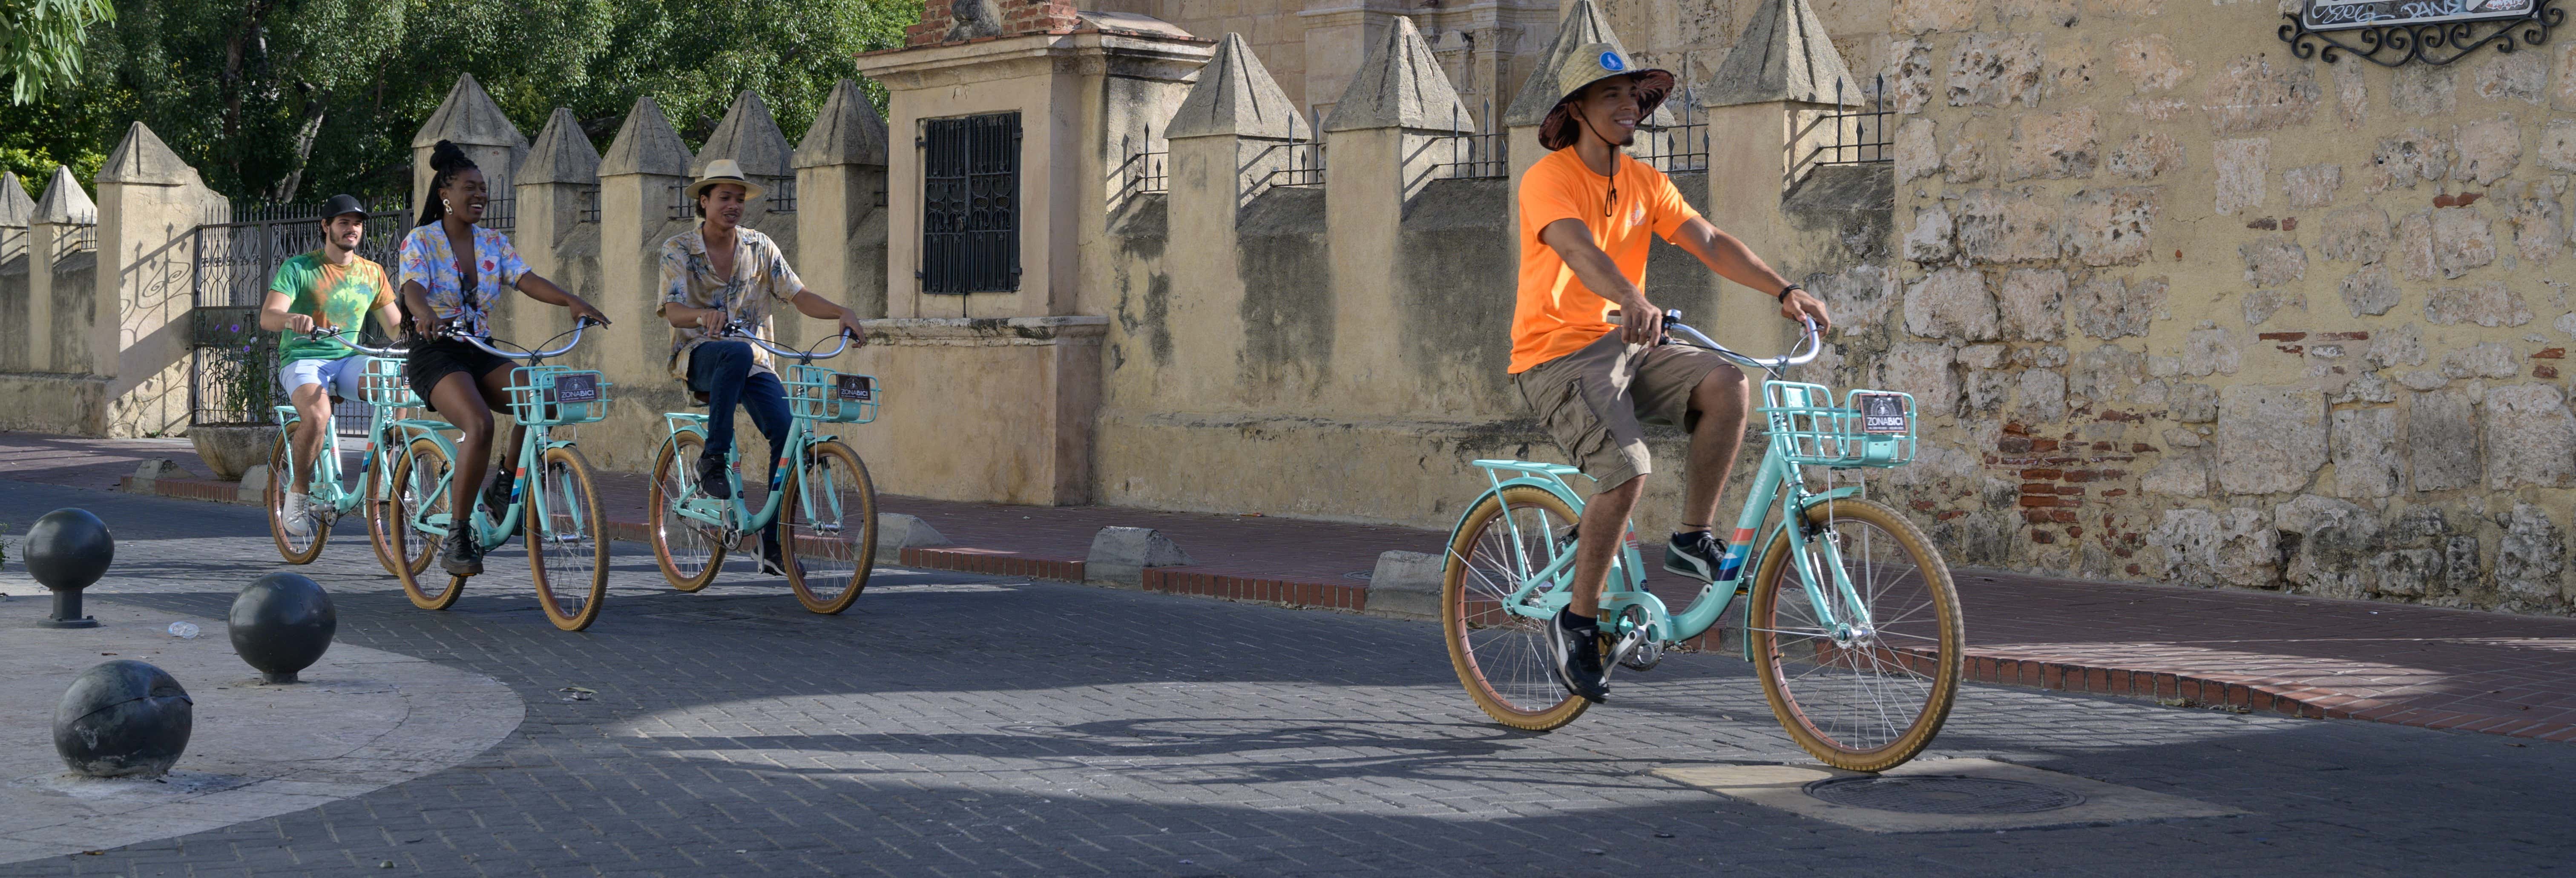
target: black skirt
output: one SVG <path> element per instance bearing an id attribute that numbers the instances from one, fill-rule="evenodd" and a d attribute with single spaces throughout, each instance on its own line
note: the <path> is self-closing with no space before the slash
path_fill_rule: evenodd
<path id="1" fill-rule="evenodd" d="M 450 339 L 414 345 L 406 361 L 405 375 L 413 391 L 427 404 L 431 397 L 431 389 L 449 373 L 464 373 L 470 380 L 477 381 L 494 370 L 515 367 L 516 361 L 490 353 L 467 342 Z M 435 405 L 428 405 L 433 412 Z"/>

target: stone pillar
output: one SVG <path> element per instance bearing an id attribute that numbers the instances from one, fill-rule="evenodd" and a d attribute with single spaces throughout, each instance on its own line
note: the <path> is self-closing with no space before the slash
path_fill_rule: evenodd
<path id="1" fill-rule="evenodd" d="M 84 313 L 87 332 L 64 332 L 60 336 L 69 347 L 55 352 L 56 369 L 105 377 L 105 433 L 122 436 L 177 432 L 188 423 L 189 310 L 191 306 L 194 228 L 229 205 L 147 127 L 135 122 L 107 159 L 98 177 L 94 294 Z M 57 295 L 57 327 L 71 298 Z"/>
<path id="2" fill-rule="evenodd" d="M 1790 226 L 1781 209 L 1784 197 L 1804 174 L 1803 160 L 1811 145 L 1800 138 L 1819 114 L 1839 111 L 1838 100 L 1860 101 L 1862 94 L 1807 0 L 1765 0 L 1702 92 L 1709 136 L 1707 219 L 1743 242 L 1786 278 L 1798 279 L 1805 235 Z M 1715 340 L 1754 353 L 1782 350 L 1797 337 L 1793 327 L 1778 318 L 1778 306 L 1766 295 L 1721 283 L 1716 318 L 1708 323 Z"/>
<path id="3" fill-rule="evenodd" d="M 1325 124 L 1327 155 L 1325 162 L 1327 232 L 1333 268 L 1335 341 L 1331 362 L 1337 385 L 1348 389 L 1347 403 L 1362 410 L 1401 411 L 1414 386 L 1416 370 L 1403 365 L 1400 351 L 1382 342 L 1401 319 L 1398 296 L 1407 283 L 1403 270 L 1400 226 L 1406 201 L 1428 183 L 1446 152 L 1427 148 L 1434 138 L 1456 134 L 1468 117 L 1428 46 L 1407 19 L 1398 18 L 1382 44 L 1337 100 L 1335 111 Z"/>
<path id="4" fill-rule="evenodd" d="M 778 245 L 792 266 L 802 266 L 798 224 L 790 201 L 795 181 L 790 161 L 791 148 L 761 97 L 748 89 L 740 93 L 692 161 L 688 178 L 696 180 L 710 162 L 730 158 L 740 165 L 744 174 L 764 188 L 764 196 L 747 205 L 741 225 L 767 234 Z M 808 337 L 807 319 L 790 307 L 773 309 L 775 340 L 782 344 L 799 345 Z"/>
<path id="5" fill-rule="evenodd" d="M 14 172 L 0 172 L 0 308 L 5 308 L 8 300 L 17 299 L 28 303 L 0 318 L 10 325 L 0 326 L 0 371 L 44 371 L 41 361 L 31 360 L 31 351 L 36 339 L 45 338 L 50 334 L 36 329 L 32 319 L 36 306 L 30 296 L 34 261 L 29 258 L 29 229 L 35 206 Z M 8 266 L 13 262 L 19 266 L 14 281 Z"/>
<path id="6" fill-rule="evenodd" d="M 1228 33 L 1169 124 L 1166 136 L 1170 144 L 1169 227 L 1186 231 L 1187 246 L 1165 251 L 1171 288 L 1188 293 L 1169 296 L 1167 328 L 1175 354 L 1172 367 L 1160 371 L 1167 381 L 1190 386 L 1157 388 L 1194 401 L 1233 397 L 1246 333 L 1242 309 L 1246 286 L 1238 246 L 1237 225 L 1250 180 L 1261 180 L 1286 164 L 1284 152 L 1272 147 L 1312 139 L 1312 129 L 1239 34 Z"/>
<path id="7" fill-rule="evenodd" d="M 514 188 L 519 207 L 513 241 L 531 270 L 550 278 L 561 278 L 565 269 L 556 250 L 580 222 L 587 199 L 584 191 L 599 184 L 600 157 L 569 108 L 556 108 L 517 172 Z"/>
<path id="8" fill-rule="evenodd" d="M 95 290 L 67 288 L 58 282 L 56 266 L 73 255 L 94 249 L 98 209 L 67 167 L 59 165 L 31 214 L 29 241 L 29 302 L 28 325 L 34 332 L 28 342 L 32 371 L 48 373 L 68 370 L 60 368 L 59 353 L 78 348 L 64 345 L 56 339 L 82 337 L 81 327 L 60 325 L 57 320 L 81 313 L 79 297 L 93 295 Z"/>
<path id="9" fill-rule="evenodd" d="M 594 303 L 618 325 L 599 342 L 601 368 L 622 385 L 620 393 L 632 402 L 626 415 L 641 418 L 685 407 L 685 397 L 668 374 L 669 325 L 655 314 L 660 302 L 658 257 L 664 240 L 687 229 L 692 220 L 673 219 L 673 210 L 692 156 L 651 97 L 638 98 L 600 165 L 600 293 Z M 617 454 L 613 468 L 638 472 L 650 466 L 649 449 Z M 658 429 L 637 420 L 627 426 L 658 435 Z"/>
<path id="10" fill-rule="evenodd" d="M 886 316 L 886 173 L 888 134 L 885 123 L 854 80 L 842 79 L 835 87 L 793 155 L 799 202 L 794 216 L 800 248 L 797 270 L 810 290 L 855 309 L 865 318 Z"/>
<path id="11" fill-rule="evenodd" d="M 470 73 L 461 75 L 445 99 L 411 142 L 414 155 L 412 197 L 414 213 L 427 203 L 428 189 L 434 174 L 428 163 L 437 140 L 449 140 L 462 147 L 469 158 L 482 170 L 494 200 L 511 198 L 511 184 L 530 144 Z"/>

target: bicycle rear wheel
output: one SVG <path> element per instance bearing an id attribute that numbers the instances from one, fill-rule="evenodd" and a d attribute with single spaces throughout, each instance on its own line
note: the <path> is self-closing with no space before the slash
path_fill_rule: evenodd
<path id="1" fill-rule="evenodd" d="M 1758 672 L 1773 712 L 1800 746 L 1832 767 L 1873 773 L 1907 762 L 1929 744 L 1951 709 L 1961 671 L 1964 640 L 1960 609 L 1947 566 L 1919 529 L 1890 507 L 1866 500 L 1843 499 L 1812 506 L 1805 517 L 1818 538 L 1802 547 L 1785 528 L 1766 549 L 1756 578 L 1746 623 Z M 1792 563 L 1800 552 L 1812 560 L 1832 614 L 1829 623 Z M 1831 542 L 1852 595 L 1839 594 L 1822 550 Z M 1851 625 L 1864 607 L 1870 626 Z"/>
<path id="2" fill-rule="evenodd" d="M 375 504 L 379 530 L 388 557 L 405 558 L 434 554 L 443 535 L 424 526 L 431 516 L 448 516 L 450 528 L 471 528 L 470 512 L 455 516 L 449 485 L 453 463 L 438 443 L 426 437 L 415 439 L 386 473 L 391 482 L 385 501 Z M 460 597 L 467 577 L 452 576 L 442 571 L 429 571 L 425 563 L 416 568 L 404 566 L 393 570 L 410 600 L 422 609 L 445 610 Z M 445 587 L 435 590 L 424 587 L 423 574 L 433 583 L 445 578 Z"/>
<path id="3" fill-rule="evenodd" d="M 673 434 L 658 452 L 647 497 L 647 529 L 655 551 L 657 563 L 670 585 L 682 592 L 697 592 L 711 583 L 720 570 L 728 547 L 720 529 L 673 512 L 671 507 L 685 497 L 699 496 L 695 463 L 704 449 L 703 438 L 693 431 Z"/>
<path id="4" fill-rule="evenodd" d="M 1477 705 L 1498 722 L 1517 729 L 1547 731 L 1570 723 L 1587 709 L 1589 702 L 1568 692 L 1554 677 L 1545 626 L 1553 622 L 1506 611 L 1504 601 L 1533 573 L 1551 563 L 1555 534 L 1567 532 L 1576 523 L 1576 513 L 1564 500 L 1535 486 L 1510 486 L 1471 509 L 1450 547 L 1444 570 L 1440 617 L 1454 670 Z"/>
<path id="5" fill-rule="evenodd" d="M 327 543 L 331 522 L 330 517 L 314 513 L 312 504 L 308 503 L 305 517 L 306 533 L 299 535 L 290 532 L 284 506 L 291 482 L 309 479 L 309 474 L 293 471 L 290 444 L 294 424 L 290 423 L 282 428 L 274 441 L 269 462 L 269 476 L 264 498 L 272 537 L 286 563 L 301 565 L 313 562 Z"/>
<path id="6" fill-rule="evenodd" d="M 594 488 L 591 468 L 577 449 L 557 446 L 542 453 L 542 466 L 534 472 L 525 511 L 524 539 L 529 551 L 532 576 L 544 613 L 562 631 L 582 631 L 595 621 L 604 601 L 608 567 L 608 543 L 603 537 L 604 510 Z"/>
<path id="7" fill-rule="evenodd" d="M 822 441 L 808 450 L 802 472 L 786 477 L 777 525 L 788 580 L 799 602 L 812 613 L 837 614 L 849 607 L 863 590 L 874 563 L 877 530 L 876 499 L 869 473 L 854 451 L 838 441 Z"/>

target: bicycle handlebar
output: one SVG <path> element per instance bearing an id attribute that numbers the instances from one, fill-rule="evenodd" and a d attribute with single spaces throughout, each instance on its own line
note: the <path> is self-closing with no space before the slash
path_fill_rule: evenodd
<path id="1" fill-rule="evenodd" d="M 845 352 L 854 335 L 850 330 L 844 329 L 836 336 L 839 343 L 828 353 L 811 350 L 795 350 L 776 345 L 754 334 L 747 325 L 738 322 L 728 324 L 711 337 L 738 340 L 760 347 L 776 356 L 795 358 L 800 360 L 825 359 L 836 357 Z"/>
<path id="2" fill-rule="evenodd" d="M 393 343 L 383 347 L 370 347 L 360 342 L 356 333 L 346 329 L 325 329 L 318 327 L 304 335 L 309 339 L 318 341 L 337 336 L 341 337 L 342 343 L 359 352 L 380 357 L 405 357 L 409 353 L 408 348 Z"/>
<path id="3" fill-rule="evenodd" d="M 486 352 L 508 359 L 519 359 L 524 358 L 541 360 L 560 356 L 577 347 L 586 328 L 596 323 L 589 318 L 578 318 L 569 341 L 560 347 L 543 351 L 522 348 L 519 352 L 504 351 L 491 346 L 488 336 L 454 335 L 450 337 L 462 340 Z"/>
<path id="4" fill-rule="evenodd" d="M 1771 370 L 1806 364 L 1820 356 L 1822 346 L 1820 331 L 1811 318 L 1801 317 L 1805 329 L 1802 353 L 1799 346 L 1794 346 L 1789 354 L 1767 359 L 1753 357 L 1732 350 L 1712 340 L 1694 328 L 1680 322 L 1682 313 L 1678 308 L 1665 311 L 1664 325 L 1668 333 L 1677 330 L 1686 336 L 1682 343 L 1706 349 L 1749 366 Z M 1624 325 L 1620 312 L 1614 308 L 1608 315 L 1609 322 L 1615 325 Z"/>

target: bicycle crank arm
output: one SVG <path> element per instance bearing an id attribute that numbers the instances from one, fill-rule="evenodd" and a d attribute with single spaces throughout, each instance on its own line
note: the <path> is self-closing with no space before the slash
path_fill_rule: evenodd
<path id="1" fill-rule="evenodd" d="M 1664 658 L 1664 650 L 1661 641 L 1648 637 L 1645 627 L 1633 628 L 1625 634 L 1613 645 L 1611 653 L 1618 665 L 1637 671 L 1651 670 Z"/>

